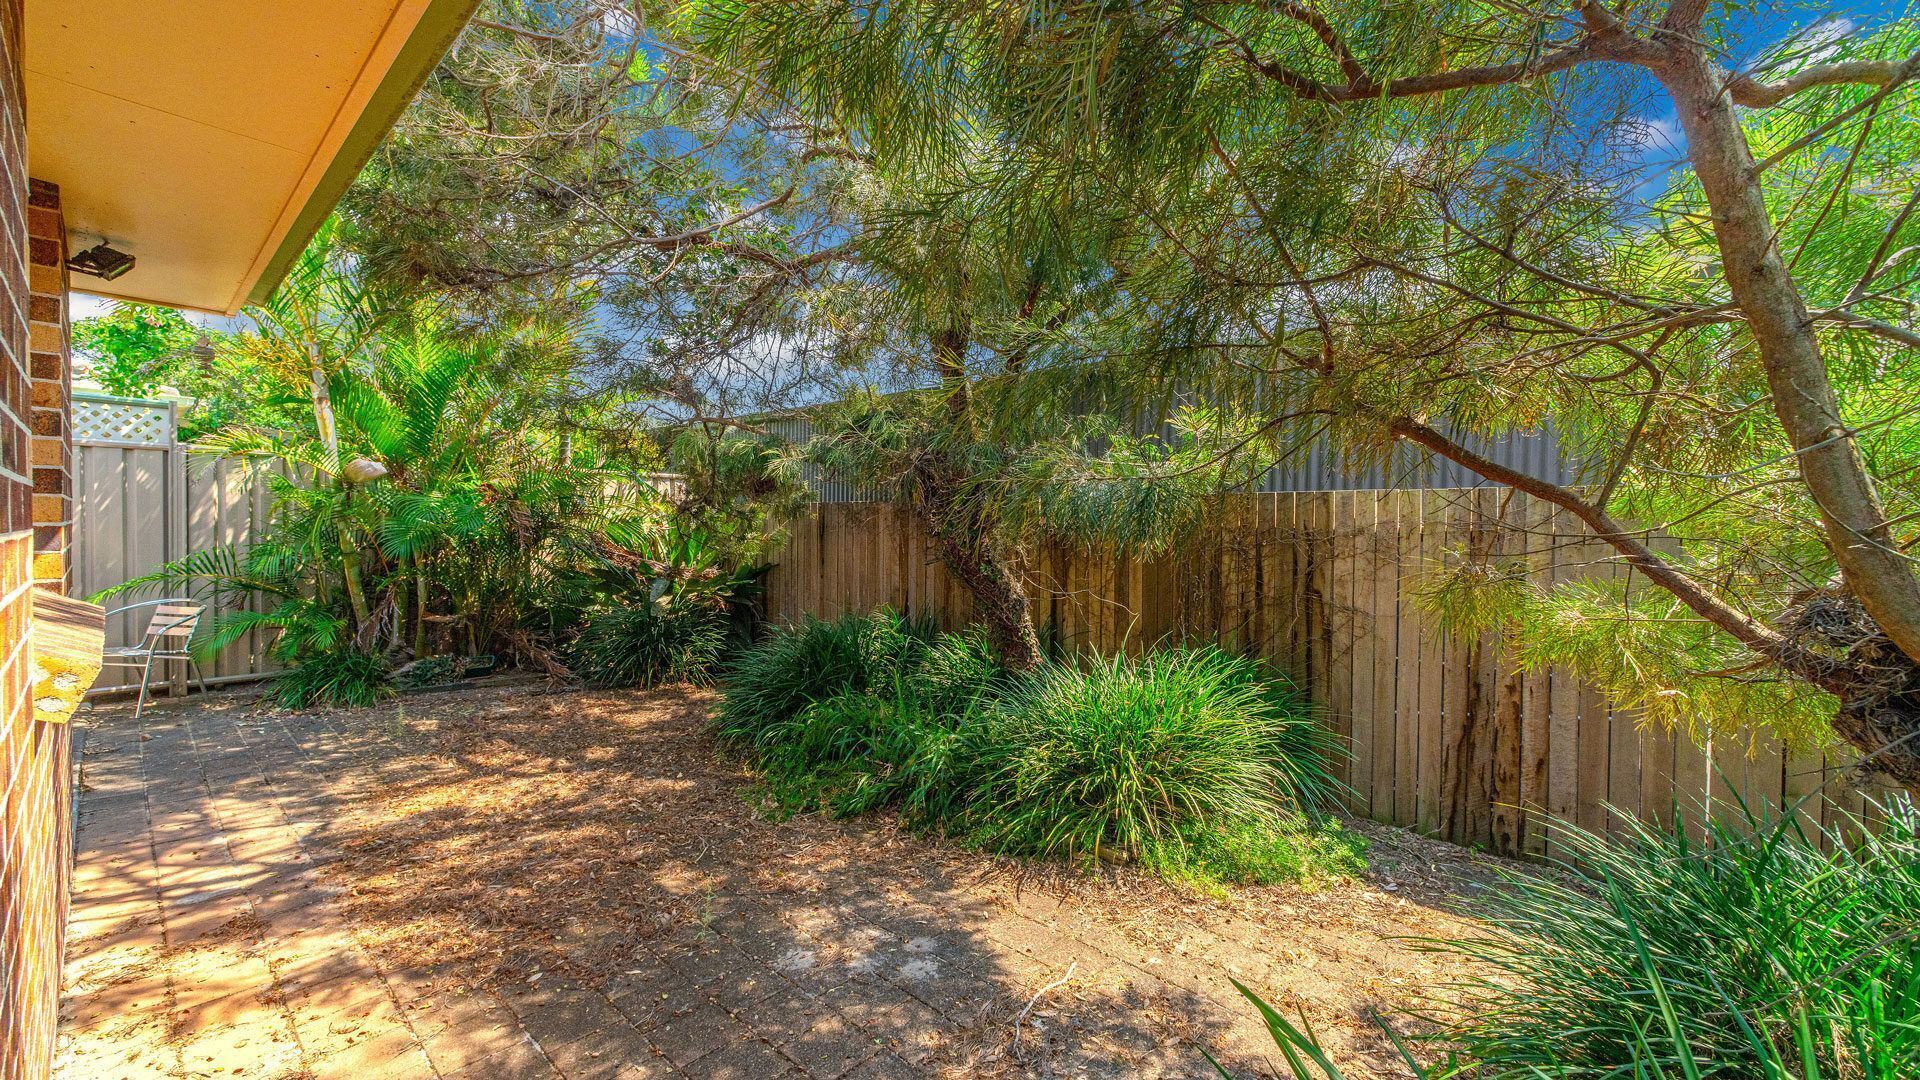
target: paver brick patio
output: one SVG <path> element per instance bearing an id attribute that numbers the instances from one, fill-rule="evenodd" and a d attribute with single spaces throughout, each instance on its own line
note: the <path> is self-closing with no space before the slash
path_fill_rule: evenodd
<path id="1" fill-rule="evenodd" d="M 59 1077 L 69 1080 L 160 1077 L 767 1078 L 874 1080 L 935 1076 L 1209 1076 L 1199 1045 L 1252 1069 L 1265 1036 L 1224 979 L 1228 971 L 1338 1022 L 1415 987 L 1437 969 L 1419 954 L 1369 933 L 1355 949 L 1325 926 L 1333 912 L 1391 912 L 1393 933 L 1430 933 L 1458 922 L 1366 884 L 1321 897 L 1264 889 L 1256 904 L 1221 906 L 1146 885 L 1159 909 L 1119 905 L 1099 882 L 1055 874 L 1044 888 L 1003 864 L 893 833 L 883 822 L 764 821 L 739 798 L 738 771 L 697 740 L 703 697 L 495 693 L 486 720 L 472 720 L 482 695 L 358 714 L 257 714 L 234 694 L 157 708 L 136 724 L 124 709 L 99 709 L 88 720 Z M 593 817 L 616 805 L 641 816 L 626 842 L 603 849 L 543 833 L 555 813 Z M 499 947 L 418 954 L 396 948 L 430 912 Z M 534 884 L 517 875 L 514 859 L 554 853 L 588 868 Z M 524 784 L 525 827 L 476 808 L 505 784 Z M 1395 1074 L 1387 1049 L 1353 1035 L 1355 1076 Z M 1025 1005 L 1071 968 L 1075 978 L 1036 1004 L 1014 1036 Z M 462 724 L 518 756 L 474 752 Z M 565 742 L 586 710 L 612 725 Z M 1465 863 L 1466 855 L 1421 848 L 1421 858 Z M 572 760 L 554 758 L 553 731 Z M 1280 916 L 1239 915 L 1262 904 Z"/>

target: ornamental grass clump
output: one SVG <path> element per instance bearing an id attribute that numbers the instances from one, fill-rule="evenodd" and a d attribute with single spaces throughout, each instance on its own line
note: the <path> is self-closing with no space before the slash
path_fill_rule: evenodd
<path id="1" fill-rule="evenodd" d="M 727 646 L 727 628 L 723 613 L 708 608 L 645 602 L 630 606 L 610 608 L 591 615 L 568 652 L 568 666 L 590 688 L 654 687 L 675 683 L 708 683 Z"/>
<path id="2" fill-rule="evenodd" d="M 1603 836 L 1565 825 L 1555 828 L 1566 876 L 1515 873 L 1480 906 L 1496 933 L 1429 945 L 1482 962 L 1488 975 L 1439 995 L 1423 1026 L 1440 1025 L 1416 1040 L 1396 1035 L 1387 1018 L 1375 1017 L 1411 1072 L 1425 1080 L 1459 1077 L 1492 1080 L 1763 1078 L 1767 1080 L 1892 1080 L 1920 1075 L 1920 826 L 1910 801 L 1885 804 L 1878 832 L 1853 819 L 1831 836 L 1804 832 L 1796 818 L 1747 814 L 1740 823 L 1711 823 L 1697 840 L 1684 825 L 1629 823 L 1621 835 Z M 1346 1080 L 1303 1017 L 1293 1020 L 1235 981 L 1265 1022 L 1293 1080 Z M 1214 1062 L 1219 1077 L 1236 1079 Z"/>
<path id="3" fill-rule="evenodd" d="M 902 687 L 890 694 L 846 693 L 812 704 L 795 717 L 764 732 L 756 759 L 771 806 L 781 814 L 818 810 L 837 816 L 863 813 L 897 806 L 907 824 L 936 825 L 951 811 L 956 786 L 953 768 L 964 718 L 934 711 L 923 697 Z"/>
<path id="4" fill-rule="evenodd" d="M 727 692 L 717 717 L 716 730 L 724 742 L 745 746 L 758 745 L 769 731 L 794 719 L 811 704 L 846 693 L 889 687 L 901 676 L 918 670 L 927 657 L 937 631 L 930 621 L 910 619 L 885 609 L 869 615 L 849 614 L 827 621 L 808 616 L 796 625 L 775 630 L 766 640 L 739 656 L 727 674 Z"/>
<path id="5" fill-rule="evenodd" d="M 1497 935 L 1443 945 L 1488 964 L 1494 975 L 1470 986 L 1442 1037 L 1465 1071 L 1480 1077 L 1591 1076 L 1869 1078 L 1920 1077 L 1920 845 L 1912 806 L 1889 806 L 1883 827 L 1825 849 L 1791 817 L 1711 824 L 1697 840 L 1682 827 L 1634 823 L 1612 838 L 1566 827 L 1555 831 L 1567 864 L 1577 869 L 1578 885 L 1533 875 L 1515 875 L 1489 901 Z"/>
<path id="6" fill-rule="evenodd" d="M 322 706 L 355 708 L 371 706 L 394 693 L 390 663 L 380 654 L 362 650 L 349 642 L 307 653 L 292 667 L 278 674 L 266 685 L 266 697 L 280 707 L 291 710 Z"/>
<path id="7" fill-rule="evenodd" d="M 1014 686 L 967 731 L 968 835 L 993 850 L 1025 855 L 1171 861 L 1166 851 L 1186 849 L 1194 838 L 1213 830 L 1261 826 L 1287 830 L 1314 819 L 1337 789 L 1331 741 L 1289 686 L 1262 673 L 1259 663 L 1209 647 L 1161 651 L 1136 660 L 1120 657 L 1092 660 L 1084 667 L 1050 665 Z"/>
<path id="8" fill-rule="evenodd" d="M 981 631 L 938 634 L 930 626 L 886 612 L 800 623 L 748 652 L 732 670 L 717 726 L 723 740 L 746 751 L 763 776 L 759 792 L 777 814 L 819 810 L 840 816 L 894 807 L 909 826 L 938 830 L 982 848 L 1014 855 L 1137 862 L 1154 873 L 1208 890 L 1222 883 L 1322 882 L 1361 870 L 1359 839 L 1319 818 L 1339 786 L 1331 771 L 1336 749 L 1297 693 L 1254 662 L 1205 647 L 1075 664 L 1052 661 L 1025 675 L 1005 671 Z"/>

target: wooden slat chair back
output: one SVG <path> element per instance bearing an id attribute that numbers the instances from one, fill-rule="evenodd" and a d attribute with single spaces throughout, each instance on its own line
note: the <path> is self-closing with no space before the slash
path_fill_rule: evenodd
<path id="1" fill-rule="evenodd" d="M 154 661 L 186 661 L 204 693 L 207 686 L 204 676 L 190 651 L 190 642 L 206 607 L 197 601 L 184 598 L 168 598 L 131 605 L 108 612 L 108 616 L 149 607 L 154 608 L 139 644 L 105 649 L 103 666 L 138 667 L 142 673 L 135 714 L 136 720 L 144 710 Z"/>
<path id="2" fill-rule="evenodd" d="M 173 602 L 157 606 L 148 624 L 145 637 L 151 639 L 181 638 L 180 648 L 184 649 L 184 643 L 195 631 L 204 609 L 201 604 Z"/>

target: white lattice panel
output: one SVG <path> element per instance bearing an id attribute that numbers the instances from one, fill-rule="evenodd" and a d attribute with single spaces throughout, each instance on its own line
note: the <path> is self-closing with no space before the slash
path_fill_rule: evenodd
<path id="1" fill-rule="evenodd" d="M 74 439 L 81 442 L 106 442 L 137 445 L 168 446 L 173 442 L 171 411 L 166 404 L 113 399 L 101 400 L 75 397 L 72 410 Z"/>

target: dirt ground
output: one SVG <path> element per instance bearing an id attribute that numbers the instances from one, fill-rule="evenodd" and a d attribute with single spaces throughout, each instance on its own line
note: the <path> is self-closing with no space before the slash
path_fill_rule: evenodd
<path id="1" fill-rule="evenodd" d="M 1474 933 L 1468 911 L 1501 862 L 1364 822 L 1373 869 L 1364 881 L 1309 893 L 1292 887 L 1241 888 L 1214 900 L 1124 869 L 1093 876 L 990 857 L 899 830 L 883 818 L 769 820 L 750 803 L 751 774 L 715 749 L 703 728 L 714 695 L 703 691 L 561 693 L 526 687 L 405 698 L 372 711 L 261 715 L 237 697 L 148 714 L 202 764 L 209 797 L 224 806 L 297 800 L 284 819 L 299 830 L 298 856 L 389 995 L 425 1066 L 413 1075 L 1099 1077 L 1210 1076 L 1202 1047 L 1243 1078 L 1268 1075 L 1272 1041 L 1227 980 L 1232 975 L 1287 1012 L 1302 1010 L 1352 1077 L 1408 1075 L 1368 1016 L 1401 1009 L 1466 973 L 1457 959 L 1419 949 L 1415 939 Z M 478 1007 L 539 1053 L 501 1056 L 486 1070 L 435 1042 L 455 1025 L 434 1021 L 449 1006 Z M 305 1047 L 297 1023 L 283 1075 L 368 1075 Z M 68 1061 L 86 1061 L 93 1030 L 69 1018 Z M 126 717 L 104 709 L 94 721 L 108 738 L 138 738 Z M 276 930 L 228 927 L 271 944 Z M 263 1000 L 284 991 L 277 966 Z M 87 983 L 68 996 L 84 1012 Z"/>

